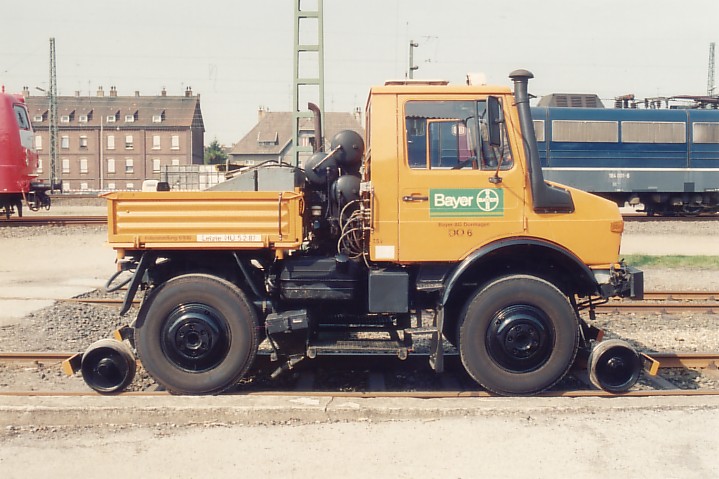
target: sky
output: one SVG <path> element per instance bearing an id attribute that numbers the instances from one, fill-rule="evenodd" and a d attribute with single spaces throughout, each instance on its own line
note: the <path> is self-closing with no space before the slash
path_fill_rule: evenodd
<path id="1" fill-rule="evenodd" d="M 507 74 L 520 67 L 534 72 L 529 93 L 540 96 L 551 93 L 597 93 L 609 107 L 613 97 L 633 93 L 639 98 L 685 94 L 706 95 L 710 42 L 719 42 L 719 0 L 692 0 L 685 3 L 667 0 L 324 0 L 325 110 L 351 112 L 357 107 L 364 109 L 369 87 L 407 76 L 410 39 L 419 45 L 414 51 L 415 79 L 443 79 L 462 84 L 468 72 L 482 72 L 490 84 L 511 85 Z M 119 95 L 158 95 L 164 87 L 169 95 L 183 95 L 187 87 L 200 96 L 207 144 L 214 139 L 227 146 L 239 141 L 256 123 L 259 106 L 274 111 L 291 111 L 293 87 L 293 21 L 295 0 L 211 0 L 188 2 L 181 0 L 124 0 L 118 3 L 99 0 L 37 0 L 11 10 L 5 7 L 0 35 L 0 82 L 8 91 L 19 92 L 27 85 L 33 94 L 43 95 L 35 87 L 47 90 L 49 82 L 49 38 L 55 37 L 58 95 L 94 94 L 100 85 L 107 92 L 115 85 Z M 313 9 L 319 0 L 303 0 L 303 9 Z"/>

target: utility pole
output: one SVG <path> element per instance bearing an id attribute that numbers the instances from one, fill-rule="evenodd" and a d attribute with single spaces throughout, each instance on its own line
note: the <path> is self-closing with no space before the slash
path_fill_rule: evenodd
<path id="1" fill-rule="evenodd" d="M 715 43 L 711 41 L 709 51 L 708 74 L 707 95 L 711 97 L 715 95 L 716 86 L 715 81 Z"/>
<path id="2" fill-rule="evenodd" d="M 295 166 L 300 166 L 304 157 L 308 156 L 314 151 L 310 145 L 300 145 L 300 123 L 303 118 L 311 118 L 313 114 L 308 111 L 306 101 L 310 99 L 318 103 L 321 115 L 324 121 L 324 58 L 323 35 L 323 0 L 317 0 L 316 10 L 303 10 L 301 6 L 302 0 L 295 0 L 294 17 L 294 64 L 293 97 L 293 136 L 292 155 Z M 316 27 L 316 34 L 311 30 L 314 23 Z M 319 137 L 324 138 L 323 132 L 318 132 Z M 324 145 L 318 145 L 320 152 Z"/>
<path id="3" fill-rule="evenodd" d="M 50 69 L 49 67 L 50 82 L 48 95 L 49 99 L 49 142 L 50 176 L 49 174 L 51 192 L 54 192 L 55 185 L 57 184 L 56 170 L 58 151 L 57 153 L 58 131 L 57 81 L 56 74 L 56 66 L 55 37 L 50 38 Z"/>
<path id="4" fill-rule="evenodd" d="M 409 70 L 408 75 L 409 79 L 413 79 L 415 70 L 418 70 L 419 67 L 414 64 L 414 48 L 418 48 L 419 44 L 412 40 L 410 40 L 409 45 Z"/>

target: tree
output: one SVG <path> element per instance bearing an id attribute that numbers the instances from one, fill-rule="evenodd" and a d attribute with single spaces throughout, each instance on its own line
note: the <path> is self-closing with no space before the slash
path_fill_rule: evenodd
<path id="1" fill-rule="evenodd" d="M 228 156 L 224 151 L 222 147 L 219 143 L 217 139 L 214 139 L 209 146 L 205 147 L 204 152 L 204 164 L 223 164 L 226 160 Z"/>

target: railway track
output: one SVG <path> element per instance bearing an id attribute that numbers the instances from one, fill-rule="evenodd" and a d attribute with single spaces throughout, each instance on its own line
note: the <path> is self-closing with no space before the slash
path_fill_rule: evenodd
<path id="1" fill-rule="evenodd" d="M 490 397 L 494 395 L 480 389 L 461 373 L 458 358 L 454 355 L 449 355 L 448 370 L 444 375 L 436 376 L 432 386 L 424 387 L 404 386 L 397 391 L 396 385 L 389 384 L 395 376 L 405 374 L 412 376 L 418 373 L 413 369 L 426 365 L 427 356 L 417 355 L 399 363 L 384 357 L 370 359 L 372 366 L 366 365 L 351 369 L 351 376 L 359 381 L 356 385 L 326 386 L 326 379 L 319 378 L 315 368 L 298 370 L 292 383 L 266 383 L 260 380 L 255 384 L 242 386 L 241 390 L 225 393 L 254 396 L 292 396 L 362 398 L 445 398 Z M 575 379 L 567 385 L 542 393 L 538 397 L 618 397 L 695 396 L 719 396 L 719 389 L 690 389 L 682 388 L 661 376 L 646 376 L 647 385 L 621 394 L 610 393 L 590 388 L 583 368 L 579 367 L 571 374 Z M 719 353 L 651 352 L 651 357 L 660 363 L 660 370 L 679 369 L 689 369 L 718 378 Z M 67 352 L 44 352 L 40 353 L 0 353 L 0 364 L 7 366 L 14 364 L 21 367 L 36 366 L 59 368 L 62 361 L 74 354 Z M 24 391 L 0 390 L 0 396 L 68 396 L 72 397 L 97 396 L 97 393 L 89 389 L 81 391 Z M 171 394 L 154 386 L 151 390 L 122 392 L 120 396 L 165 396 Z M 334 358 L 332 362 L 332 369 L 339 377 L 346 371 L 340 358 Z M 260 355 L 258 359 L 260 370 L 269 363 L 268 356 Z M 323 361 L 311 360 L 318 365 L 321 372 Z M 352 358 L 350 365 L 356 365 L 357 358 Z"/>
<path id="2" fill-rule="evenodd" d="M 98 215 L 96 216 L 70 216 L 65 215 L 61 216 L 31 216 L 4 218 L 0 219 L 0 225 L 5 226 L 22 227 L 37 226 L 59 226 L 82 225 L 102 225 L 107 224 L 107 217 Z"/>

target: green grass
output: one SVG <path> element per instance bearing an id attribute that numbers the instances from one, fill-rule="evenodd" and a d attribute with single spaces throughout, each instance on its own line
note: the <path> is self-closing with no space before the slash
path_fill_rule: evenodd
<path id="1" fill-rule="evenodd" d="M 647 266 L 665 268 L 685 268 L 708 269 L 719 269 L 719 256 L 690 256 L 678 255 L 656 256 L 635 254 L 637 255 L 624 255 L 623 258 L 628 265 L 638 267 Z"/>

